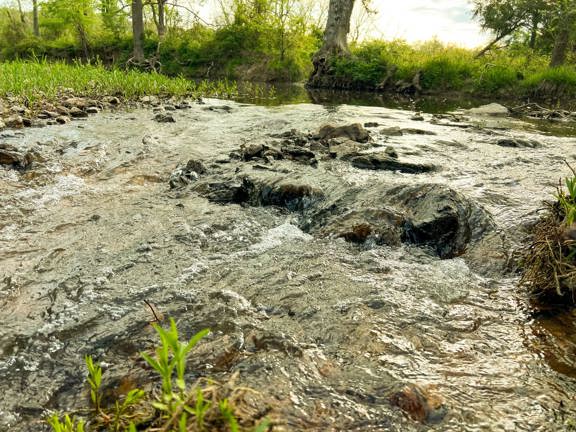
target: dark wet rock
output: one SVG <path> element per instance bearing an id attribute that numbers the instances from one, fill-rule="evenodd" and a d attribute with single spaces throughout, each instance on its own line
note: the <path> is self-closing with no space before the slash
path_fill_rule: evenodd
<path id="1" fill-rule="evenodd" d="M 399 127 L 391 127 L 389 128 L 381 129 L 379 133 L 382 135 L 387 136 L 402 136 L 403 134 L 402 129 Z"/>
<path id="2" fill-rule="evenodd" d="M 413 121 L 424 121 L 424 117 L 420 114 L 417 114 L 411 117 L 412 122 Z"/>
<path id="3" fill-rule="evenodd" d="M 428 390 L 416 385 L 411 384 L 391 394 L 389 398 L 391 404 L 399 408 L 414 420 L 423 423 L 438 423 L 442 421 L 446 415 L 448 411 L 442 399 Z"/>
<path id="4" fill-rule="evenodd" d="M 86 108 L 86 113 L 91 114 L 96 114 L 100 112 L 100 108 L 95 106 L 91 106 Z"/>
<path id="5" fill-rule="evenodd" d="M 356 123 L 351 125 L 341 126 L 326 125 L 321 127 L 317 135 L 318 139 L 324 140 L 343 137 L 358 142 L 368 142 L 370 137 L 368 131 L 360 124 Z"/>
<path id="6" fill-rule="evenodd" d="M 337 138 L 329 141 L 329 152 L 330 156 L 336 158 L 341 158 L 353 154 L 357 154 L 366 148 L 366 144 L 359 143 L 355 141 L 351 140 L 347 138 Z"/>
<path id="7" fill-rule="evenodd" d="M 41 125 L 37 122 L 34 122 L 31 118 L 25 117 L 22 118 L 22 123 L 24 127 L 39 126 Z"/>
<path id="8" fill-rule="evenodd" d="M 169 111 L 175 111 L 176 109 L 175 105 L 167 104 L 163 106 L 164 110 Z"/>
<path id="9" fill-rule="evenodd" d="M 376 122 L 366 122 L 365 124 L 364 122 L 364 127 L 367 128 L 374 128 L 379 126 L 380 124 Z"/>
<path id="10" fill-rule="evenodd" d="M 225 179 L 221 181 L 204 181 L 196 183 L 193 187 L 192 190 L 201 196 L 213 202 L 220 204 L 238 204 L 246 202 L 249 198 L 246 187 L 243 181 L 238 179 Z"/>
<path id="11" fill-rule="evenodd" d="M 406 222 L 404 229 L 403 237 L 406 242 L 429 247 L 441 258 L 452 258 L 464 254 L 471 243 L 480 240 L 485 234 L 493 229 L 494 225 L 486 211 L 473 203 L 457 192 L 445 186 L 436 184 L 408 186 L 400 186 L 388 192 L 389 201 L 406 209 Z"/>
<path id="12" fill-rule="evenodd" d="M 203 110 L 207 111 L 218 112 L 226 113 L 230 113 L 234 110 L 233 109 L 231 106 L 225 105 L 218 105 L 214 106 L 211 106 L 203 108 Z"/>
<path id="13" fill-rule="evenodd" d="M 318 162 L 315 153 L 307 149 L 301 147 L 293 146 L 283 146 L 281 150 L 284 157 L 286 159 L 299 162 L 308 164 L 312 166 L 317 166 Z"/>
<path id="14" fill-rule="evenodd" d="M 60 114 L 54 111 L 43 110 L 38 114 L 38 118 L 43 119 L 54 119 L 60 116 Z"/>
<path id="15" fill-rule="evenodd" d="M 60 116 L 55 119 L 55 121 L 59 124 L 65 124 L 70 122 L 71 121 L 70 117 L 66 116 Z"/>
<path id="16" fill-rule="evenodd" d="M 399 157 L 398 153 L 397 152 L 394 147 L 390 146 L 389 146 L 385 148 L 384 152 L 387 156 L 391 158 L 398 159 Z"/>
<path id="17" fill-rule="evenodd" d="M 243 144 L 240 150 L 243 160 L 248 161 L 253 159 L 262 157 L 262 154 L 264 150 L 263 144 Z"/>
<path id="18" fill-rule="evenodd" d="M 169 184 L 172 189 L 186 186 L 200 178 L 200 176 L 207 173 L 207 169 L 204 164 L 200 161 L 194 160 L 189 160 L 185 166 L 177 168 L 170 176 Z"/>
<path id="19" fill-rule="evenodd" d="M 60 115 L 69 116 L 70 116 L 70 110 L 67 108 L 61 105 L 60 105 L 56 107 L 56 113 L 57 111 Z"/>
<path id="20" fill-rule="evenodd" d="M 24 125 L 23 118 L 19 115 L 16 114 L 8 117 L 4 119 L 4 122 L 7 128 L 20 128 L 24 127 Z"/>
<path id="21" fill-rule="evenodd" d="M 75 106 L 71 108 L 70 107 L 69 113 L 71 117 L 76 118 L 84 118 L 88 117 L 88 113 L 79 108 Z"/>
<path id="22" fill-rule="evenodd" d="M 410 128 L 405 128 L 401 129 L 403 135 L 438 135 L 434 132 L 422 129 Z"/>
<path id="23" fill-rule="evenodd" d="M 502 147 L 521 148 L 539 148 L 543 146 L 537 141 L 527 139 L 511 138 L 503 138 L 496 141 L 496 144 Z"/>
<path id="24" fill-rule="evenodd" d="M 178 109 L 182 110 L 186 109 L 190 109 L 192 106 L 192 104 L 188 101 L 183 101 L 178 103 L 174 106 Z"/>
<path id="25" fill-rule="evenodd" d="M 153 119 L 157 122 L 162 123 L 175 123 L 176 121 L 173 115 L 167 113 L 161 112 L 160 112 L 155 115 Z"/>
<path id="26" fill-rule="evenodd" d="M 278 134 L 271 134 L 270 136 L 274 138 L 278 138 L 283 140 L 283 144 L 300 146 L 304 146 L 308 144 L 312 137 L 308 134 L 306 134 L 295 129 L 291 129 L 293 130 L 288 131 Z"/>
<path id="27" fill-rule="evenodd" d="M 404 218 L 398 213 L 390 209 L 384 208 L 362 208 L 348 211 L 332 220 L 318 231 L 319 235 L 341 238 L 354 243 L 363 243 L 370 240 L 376 244 L 399 245 L 401 241 L 402 229 Z"/>
<path id="28" fill-rule="evenodd" d="M 243 181 L 243 187 L 251 205 L 284 207 L 293 211 L 306 209 L 315 203 L 324 199 L 325 195 L 321 189 L 299 181 L 286 178 L 266 179 L 254 179 L 246 177 Z"/>
<path id="29" fill-rule="evenodd" d="M 104 102 L 109 104 L 115 106 L 120 104 L 120 100 L 118 97 L 112 96 L 108 96 L 104 98 L 103 99 Z"/>
<path id="30" fill-rule="evenodd" d="M 14 167 L 23 169 L 27 168 L 35 161 L 40 160 L 40 156 L 36 152 L 32 151 L 21 151 L 12 145 L 0 143 L 0 165 L 10 165 Z"/>
<path id="31" fill-rule="evenodd" d="M 396 171 L 411 174 L 418 174 L 430 172 L 437 170 L 437 169 L 434 165 L 426 164 L 420 164 L 407 162 L 403 162 L 394 157 L 392 157 L 385 152 L 380 153 L 358 154 L 349 155 L 344 159 L 348 160 L 355 167 L 363 169 L 377 170 Z"/>

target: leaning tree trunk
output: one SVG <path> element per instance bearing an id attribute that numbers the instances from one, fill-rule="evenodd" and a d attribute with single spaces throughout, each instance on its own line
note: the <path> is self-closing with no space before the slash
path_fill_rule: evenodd
<path id="1" fill-rule="evenodd" d="M 158 0 L 158 21 L 157 26 L 158 36 L 161 41 L 164 37 L 166 32 L 166 21 L 165 14 L 166 4 L 166 0 Z"/>
<path id="2" fill-rule="evenodd" d="M 38 0 L 33 0 L 32 5 L 33 3 L 33 33 L 35 37 L 39 37 L 40 36 L 39 23 Z"/>
<path id="3" fill-rule="evenodd" d="M 144 27 L 143 8 L 143 4 L 142 0 L 132 0 L 132 16 L 133 38 L 133 60 L 137 63 L 142 63 L 144 60 L 144 51 L 143 47 L 144 41 Z"/>
<path id="4" fill-rule="evenodd" d="M 559 24 L 551 57 L 550 67 L 557 67 L 563 65 L 566 59 L 570 43 L 572 29 L 576 21 L 576 12 L 568 12 Z"/>
<path id="5" fill-rule="evenodd" d="M 313 60 L 314 70 L 308 81 L 308 85 L 312 87 L 345 87 L 346 85 L 338 81 L 334 75 L 331 66 L 332 60 L 337 57 L 350 55 L 347 42 L 347 37 L 350 30 L 350 22 L 355 0 L 330 0 L 327 22 L 324 34 L 324 41 L 322 46 L 318 52 L 314 55 Z"/>

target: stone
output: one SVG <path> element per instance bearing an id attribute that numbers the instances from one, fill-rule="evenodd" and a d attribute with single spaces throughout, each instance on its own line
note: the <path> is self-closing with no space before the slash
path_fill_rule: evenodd
<path id="1" fill-rule="evenodd" d="M 56 107 L 56 111 L 57 111 L 59 115 L 70 116 L 70 112 L 68 108 L 65 107 L 60 105 Z"/>
<path id="2" fill-rule="evenodd" d="M 241 154 L 244 161 L 249 161 L 253 159 L 262 157 L 262 154 L 264 150 L 264 145 L 257 143 L 255 144 L 243 144 L 240 149 Z"/>
<path id="3" fill-rule="evenodd" d="M 10 108 L 10 112 L 14 114 L 18 114 L 23 115 L 28 111 L 26 107 L 18 105 L 16 105 L 11 107 Z"/>
<path id="4" fill-rule="evenodd" d="M 528 139 L 510 138 L 503 138 L 496 141 L 497 145 L 502 147 L 519 148 L 539 148 L 543 146 L 537 141 Z"/>
<path id="5" fill-rule="evenodd" d="M 88 113 L 79 108 L 75 106 L 73 106 L 69 111 L 69 115 L 74 118 L 83 118 L 88 117 Z"/>
<path id="6" fill-rule="evenodd" d="M 118 97 L 112 96 L 108 96 L 103 98 L 103 101 L 111 105 L 113 105 L 115 106 L 120 104 L 120 100 Z"/>
<path id="7" fill-rule="evenodd" d="M 88 101 L 84 98 L 78 97 L 73 97 L 66 99 L 63 103 L 64 106 L 71 109 L 72 108 L 76 108 L 80 110 L 81 110 L 85 109 L 88 105 Z"/>
<path id="8" fill-rule="evenodd" d="M 346 138 L 337 138 L 329 141 L 329 153 L 331 157 L 337 158 L 341 158 L 351 154 L 358 154 L 359 151 L 365 149 L 366 145 L 357 142 Z"/>
<path id="9" fill-rule="evenodd" d="M 492 103 L 475 108 L 470 109 L 467 111 L 469 114 L 483 116 L 495 116 L 502 117 L 507 116 L 511 113 L 508 108 L 500 104 L 496 103 Z"/>
<path id="10" fill-rule="evenodd" d="M 343 137 L 358 142 L 364 143 L 369 141 L 370 136 L 367 130 L 359 123 L 349 125 L 341 126 L 325 125 L 321 127 L 317 135 L 317 139 L 324 140 Z"/>
<path id="11" fill-rule="evenodd" d="M 232 107 L 231 107 L 227 105 L 214 105 L 216 106 L 211 106 L 203 108 L 203 110 L 207 111 L 218 112 L 226 113 L 230 113 L 233 111 Z"/>
<path id="12" fill-rule="evenodd" d="M 19 150 L 13 146 L 8 144 L 0 144 L 0 165 L 10 165 L 16 168 L 24 169 L 29 167 L 33 162 L 40 159 L 39 155 L 33 151 L 29 151 L 23 152 Z"/>
<path id="13" fill-rule="evenodd" d="M 382 135 L 387 136 L 402 136 L 403 134 L 402 129 L 399 127 L 391 127 L 389 128 L 382 129 L 378 132 Z"/>
<path id="14" fill-rule="evenodd" d="M 62 115 L 62 116 L 57 117 L 55 120 L 58 124 L 66 124 L 70 122 L 71 121 L 70 117 Z"/>
<path id="15" fill-rule="evenodd" d="M 313 166 L 317 166 L 318 162 L 315 153 L 307 149 L 301 147 L 293 146 L 283 146 L 281 150 L 284 157 L 286 159 L 304 163 L 309 164 Z"/>
<path id="16" fill-rule="evenodd" d="M 434 165 L 426 164 L 420 164 L 400 161 L 396 158 L 390 156 L 384 152 L 383 153 L 353 154 L 346 157 L 354 167 L 364 169 L 394 171 L 411 174 L 420 174 L 434 171 L 437 169 Z"/>
<path id="17" fill-rule="evenodd" d="M 364 122 L 364 127 L 367 128 L 374 128 L 379 126 L 380 124 L 376 122 L 366 122 L 365 124 Z"/>
<path id="18" fill-rule="evenodd" d="M 401 130 L 403 135 L 438 135 L 434 132 L 430 131 L 421 129 L 411 128 L 404 128 Z"/>
<path id="19" fill-rule="evenodd" d="M 160 112 L 155 115 L 153 119 L 157 122 L 162 123 L 175 123 L 176 121 L 173 115 L 162 112 Z"/>
<path id="20" fill-rule="evenodd" d="M 6 129 L 6 125 L 3 120 L 0 119 L 0 130 L 4 129 L 5 127 Z"/>
<path id="21" fill-rule="evenodd" d="M 406 222 L 404 226 L 403 240 L 408 243 L 424 246 L 429 248 L 442 259 L 457 257 L 464 254 L 471 243 L 478 241 L 488 232 L 494 229 L 494 224 L 486 211 L 455 191 L 443 185 L 437 184 L 429 184 L 413 186 L 400 186 L 387 192 L 388 201 L 406 209 Z"/>
<path id="22" fill-rule="evenodd" d="M 325 198 L 322 190 L 306 183 L 297 182 L 290 179 L 281 179 L 269 180 L 259 183 L 245 177 L 243 186 L 249 196 L 253 205 L 269 206 L 277 206 L 284 207 L 292 211 L 303 210 L 310 207 L 314 203 Z"/>
<path id="23" fill-rule="evenodd" d="M 376 244 L 381 245 L 400 245 L 404 220 L 403 216 L 393 210 L 385 208 L 363 208 L 359 209 L 350 210 L 332 219 L 318 231 L 320 235 L 340 238 L 344 238 L 346 241 L 356 243 L 364 243 L 367 241 L 372 241 Z"/>
<path id="24" fill-rule="evenodd" d="M 17 129 L 25 127 L 24 126 L 23 118 L 19 115 L 15 114 L 4 119 L 5 124 L 7 128 L 13 128 Z"/>
<path id="25" fill-rule="evenodd" d="M 100 108 L 95 106 L 91 106 L 86 108 L 86 113 L 91 114 L 96 114 L 100 112 Z"/>
<path id="26" fill-rule="evenodd" d="M 201 175 L 205 174 L 207 173 L 207 169 L 204 164 L 200 161 L 194 160 L 189 160 L 186 165 L 187 166 L 177 168 L 171 175 L 169 182 L 171 188 L 177 188 L 185 186 L 199 179 Z"/>

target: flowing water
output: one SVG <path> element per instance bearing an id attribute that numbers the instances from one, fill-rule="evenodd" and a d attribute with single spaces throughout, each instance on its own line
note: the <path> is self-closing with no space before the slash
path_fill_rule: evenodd
<path id="1" fill-rule="evenodd" d="M 35 148 L 44 159 L 29 170 L 0 169 L 0 430 L 44 430 L 39 421 L 48 409 L 71 410 L 87 405 L 83 356 L 90 354 L 104 365 L 106 381 L 145 374 L 138 353 L 153 346 L 152 314 L 144 299 L 165 316 L 174 317 L 185 336 L 206 327 L 213 331 L 194 353 L 189 367 L 196 373 L 221 378 L 238 371 L 243 384 L 256 389 L 281 407 L 285 430 L 435 431 L 557 431 L 576 416 L 576 330 L 572 312 L 549 316 L 533 313 L 513 271 L 513 257 L 561 176 L 568 174 L 563 159 L 576 159 L 572 129 L 553 129 L 517 120 L 472 119 L 479 127 L 465 128 L 431 122 L 429 113 L 420 121 L 412 120 L 414 112 L 373 106 L 299 104 L 268 107 L 212 100 L 175 113 L 176 123 L 156 123 L 151 109 L 103 113 L 71 125 L 3 132 L 0 141 L 22 148 Z M 187 188 L 170 190 L 169 177 L 176 167 L 190 159 L 202 160 L 214 176 L 231 176 L 243 173 L 304 179 L 335 199 L 351 191 L 371 191 L 369 206 L 380 206 L 379 197 L 398 185 L 445 184 L 491 214 L 499 247 L 444 260 L 417 245 L 356 244 L 303 229 L 302 213 L 283 208 L 213 203 Z M 244 143 L 265 142 L 271 135 L 290 130 L 315 131 L 324 123 L 378 122 L 379 126 L 370 129 L 374 144 L 392 145 L 403 160 L 433 164 L 441 168 L 423 174 L 362 170 L 338 159 L 322 158 L 317 168 L 289 161 L 276 161 L 267 171 L 253 163 L 230 162 L 227 155 Z M 417 386 L 442 401 L 442 415 L 427 424 L 415 421 L 391 402 L 390 395 L 406 386 Z M 494 144 L 500 136 L 537 140 L 539 148 L 508 148 Z M 424 129 L 437 135 L 383 136 L 378 130 L 395 126 Z"/>

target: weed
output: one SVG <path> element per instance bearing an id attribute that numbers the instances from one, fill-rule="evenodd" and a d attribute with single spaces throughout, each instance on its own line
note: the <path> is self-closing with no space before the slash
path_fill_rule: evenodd
<path id="1" fill-rule="evenodd" d="M 89 373 L 87 380 L 90 386 L 91 390 L 91 399 L 96 411 L 100 411 L 101 405 L 101 396 L 100 391 L 102 376 L 102 370 L 100 366 L 94 365 L 93 360 L 91 356 L 87 355 L 85 358 L 85 362 Z"/>
<path id="2" fill-rule="evenodd" d="M 68 415 L 64 415 L 63 421 L 61 421 L 58 415 L 54 414 L 47 421 L 52 428 L 54 432 L 85 432 L 84 423 L 81 419 L 77 422 Z"/>

